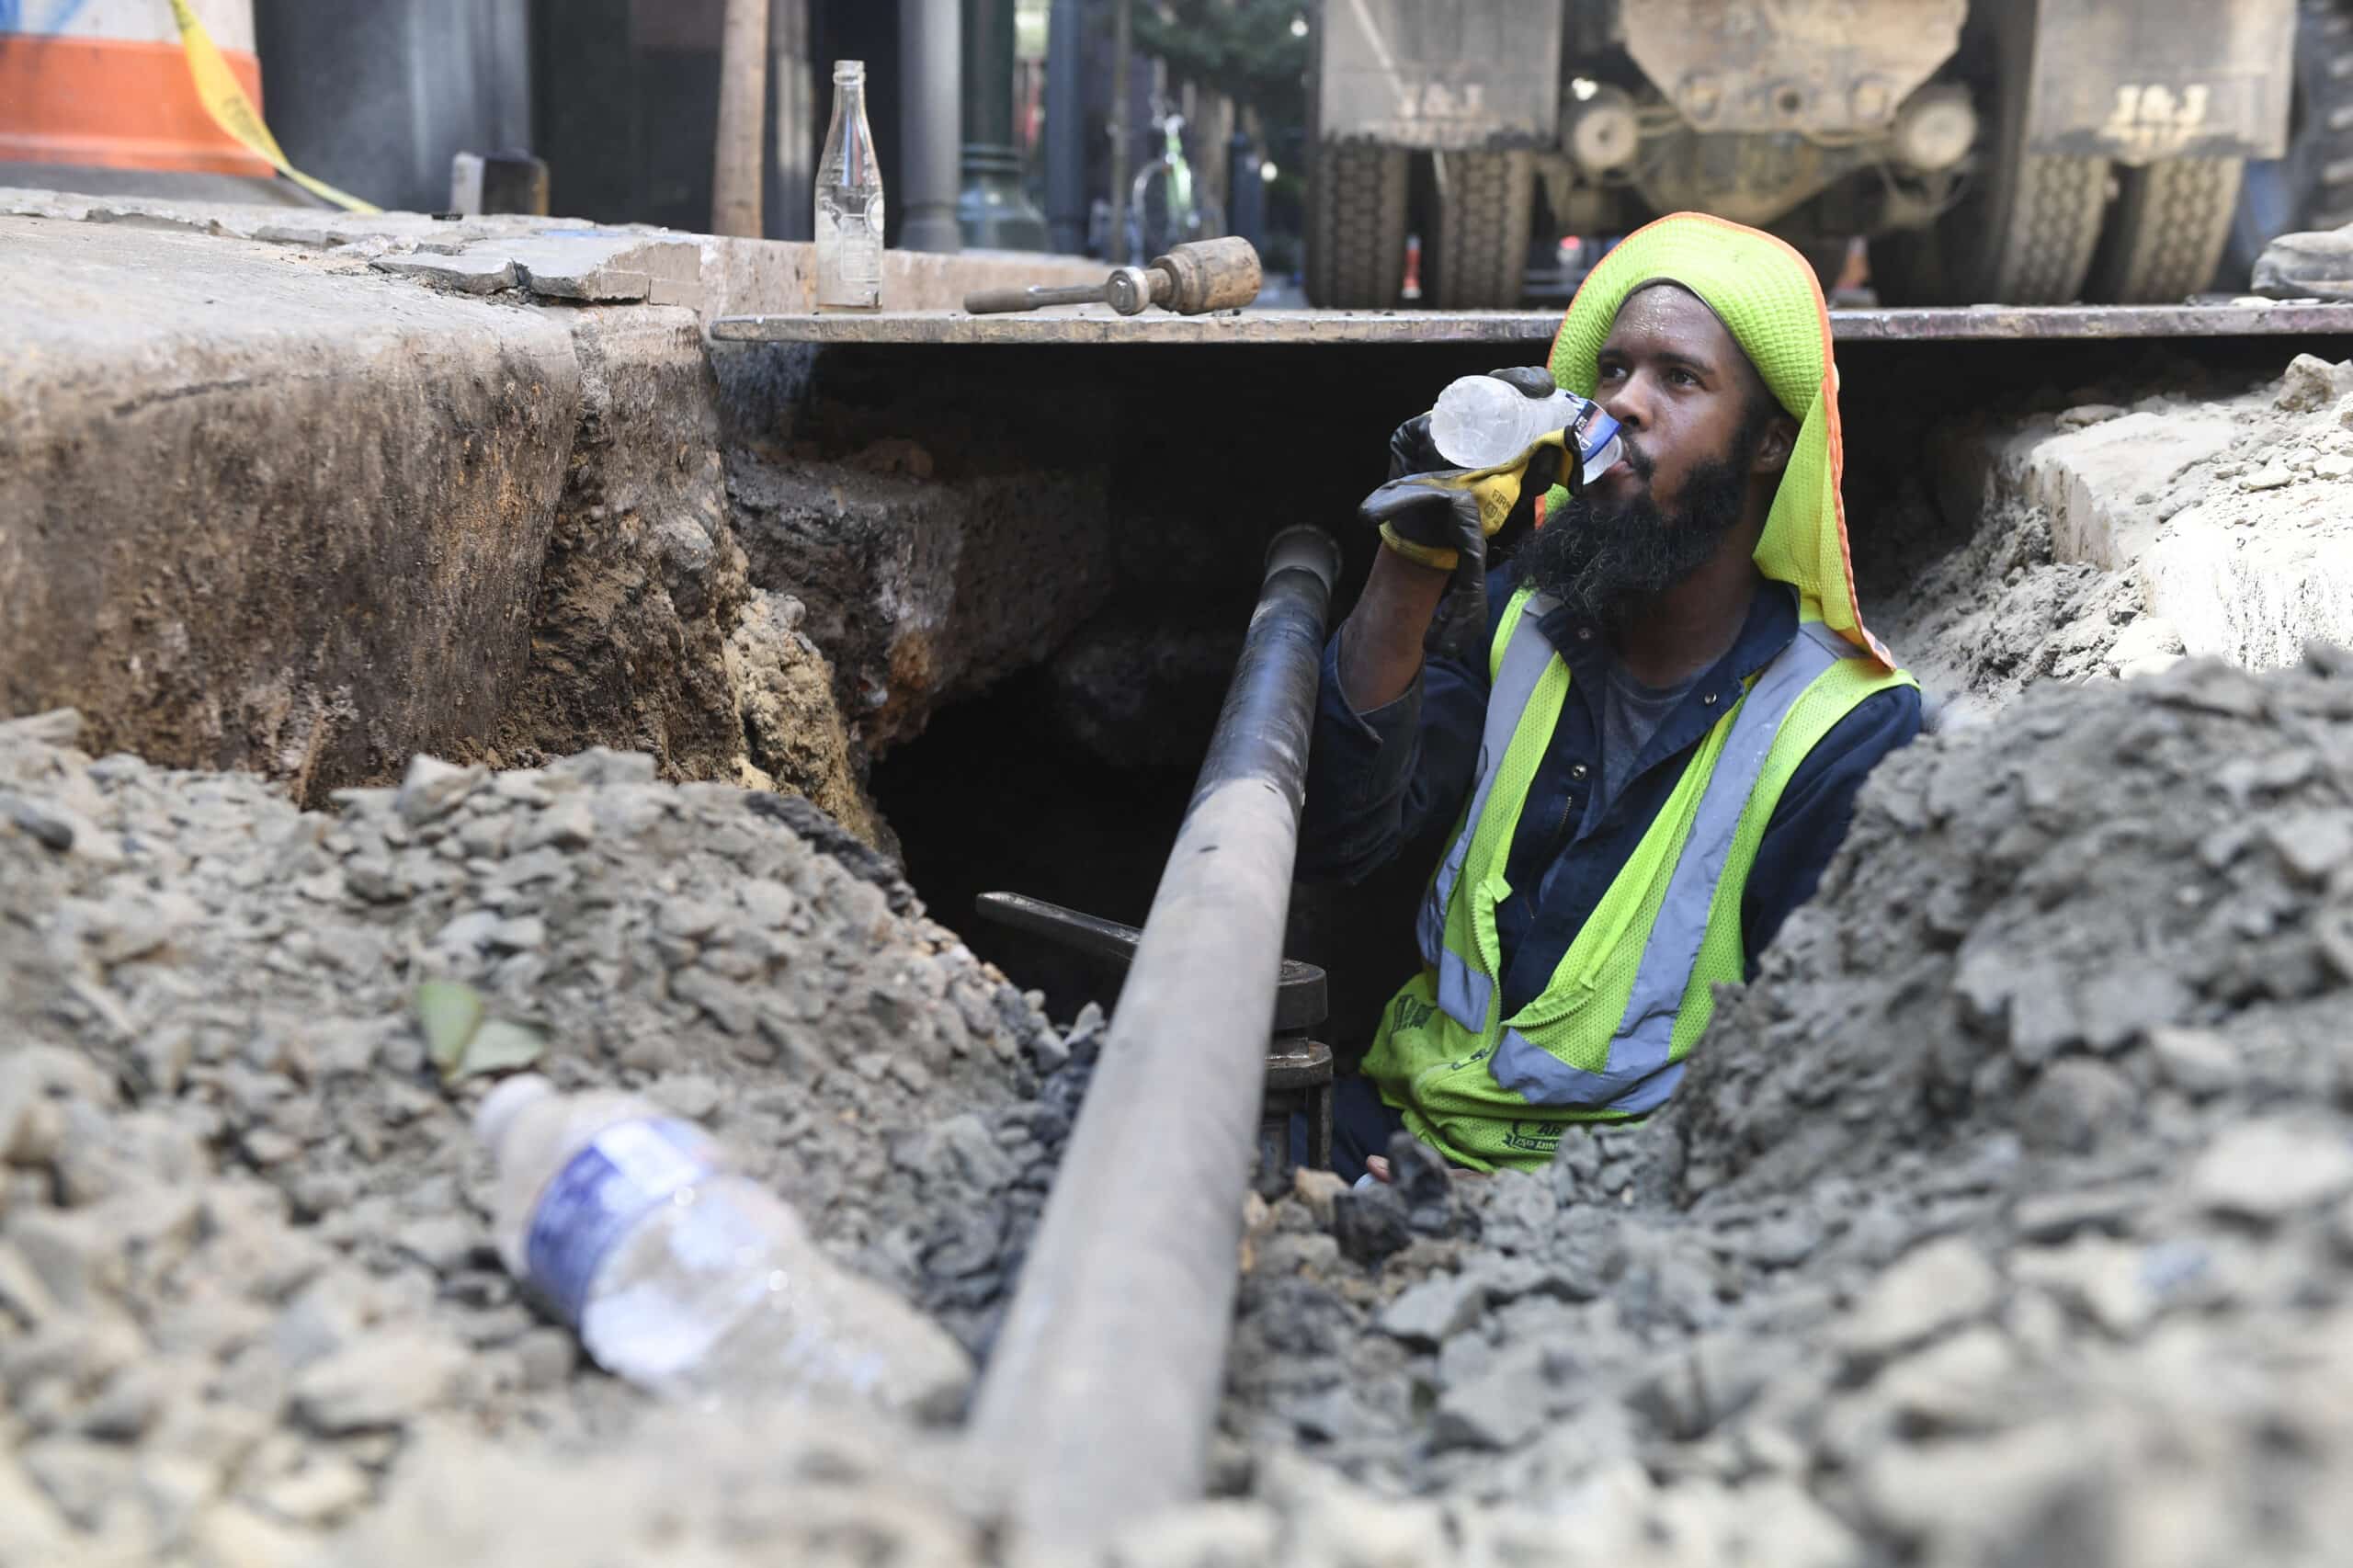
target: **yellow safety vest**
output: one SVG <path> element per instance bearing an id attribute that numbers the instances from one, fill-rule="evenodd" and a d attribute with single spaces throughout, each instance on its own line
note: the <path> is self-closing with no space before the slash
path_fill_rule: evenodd
<path id="1" fill-rule="evenodd" d="M 1743 981 L 1742 895 L 1762 836 L 1786 784 L 1815 744 L 1868 696 L 1914 682 L 1809 615 L 1788 648 L 1751 678 L 1745 695 L 1706 734 L 1667 801 L 1562 959 L 1543 993 L 1508 1017 L 1501 1015 L 1495 907 L 1513 892 L 1504 877 L 1514 833 L 1569 692 L 1569 669 L 1538 626 L 1554 602 L 1524 587 L 1508 603 L 1490 652 L 1491 687 L 1476 782 L 1430 885 L 1416 926 L 1425 968 L 1391 1002 L 1362 1069 L 1415 1134 L 1457 1164 L 1477 1169 L 1544 1165 L 1572 1125 L 1641 1118 L 1666 1101 L 1712 1011 L 1714 985 Z"/>

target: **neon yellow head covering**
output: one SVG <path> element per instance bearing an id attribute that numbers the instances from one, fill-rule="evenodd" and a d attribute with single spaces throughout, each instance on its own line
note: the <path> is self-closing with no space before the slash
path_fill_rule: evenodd
<path id="1" fill-rule="evenodd" d="M 1757 369 L 1768 389 L 1801 427 L 1754 556 L 1763 574 L 1796 586 L 1805 609 L 1893 669 L 1894 658 L 1865 628 L 1854 585 L 1841 494 L 1843 447 L 1827 310 L 1813 268 L 1792 247 L 1769 234 L 1718 218 L 1688 212 L 1661 218 L 1627 237 L 1587 276 L 1565 313 L 1550 354 L 1549 368 L 1557 383 L 1585 397 L 1595 393 L 1597 356 L 1626 298 L 1644 284 L 1665 281 L 1686 288 L 1711 308 Z M 1569 498 L 1557 485 L 1546 496 L 1544 513 L 1557 516 Z"/>

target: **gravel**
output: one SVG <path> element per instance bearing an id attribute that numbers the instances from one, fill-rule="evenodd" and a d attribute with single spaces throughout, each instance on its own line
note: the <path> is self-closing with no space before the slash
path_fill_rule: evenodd
<path id="1" fill-rule="evenodd" d="M 1547 1172 L 1453 1179 L 1406 1142 L 1397 1187 L 1348 1192 L 1323 1176 L 1254 1210 L 1211 1501 L 1133 1528 L 1113 1555 L 1126 1564 L 2324 1562 L 2353 1522 L 2341 1478 L 2353 1458 L 2353 661 L 2318 651 L 2302 668 L 2258 676 L 2198 661 L 2140 680 L 2035 687 L 2005 710 L 1898 755 L 1867 789 L 1848 846 L 1768 959 L 1761 984 L 1726 1000 L 1675 1105 L 1650 1123 L 1573 1141 Z M 0 1562 L 247 1564 L 1001 1562 L 952 1431 L 892 1428 L 852 1411 L 668 1409 L 603 1376 L 518 1295 L 487 1247 L 487 1170 L 465 1127 L 477 1080 L 442 1085 L 408 1006 L 424 978 L 478 986 L 493 1017 L 540 1029 L 559 1083 L 626 1085 L 710 1125 L 855 1268 L 908 1295 L 983 1356 L 1103 1035 L 1099 1013 L 1062 1033 L 933 923 L 885 862 L 732 788 L 654 784 L 643 758 L 597 752 L 517 774 L 418 763 L 404 784 L 303 814 L 256 780 L 78 755 L 67 722 L 0 725 Z"/>
<path id="2" fill-rule="evenodd" d="M 537 1029 L 560 1085 L 625 1085 L 712 1128 L 751 1173 L 791 1199 L 843 1263 L 910 1296 L 976 1351 L 986 1347 L 1100 1039 L 1099 1014 L 1065 1038 L 921 908 L 891 867 L 802 803 L 720 786 L 656 784 L 648 756 L 593 751 L 541 769 L 498 773 L 418 758 L 396 790 L 344 791 L 332 812 L 301 812 L 256 778 L 172 771 L 75 752 L 70 714 L 0 725 L 0 1563 L 305 1562 L 344 1526 L 372 1517 L 426 1435 L 488 1441 L 558 1470 L 596 1454 L 648 1454 L 648 1401 L 599 1373 L 520 1297 L 489 1245 L 489 1169 L 467 1126 L 483 1078 L 443 1086 L 412 1012 L 411 992 L 428 978 L 475 986 L 492 1019 Z"/>
<path id="3" fill-rule="evenodd" d="M 1529 1517 L 1552 1532 L 1533 1562 L 2129 1564 L 2331 1561 L 2353 1516 L 2340 1479 L 2353 1464 L 2353 846 L 2335 830 L 2353 819 L 2353 656 L 2315 649 L 2302 668 L 2260 676 L 2200 661 L 2131 682 L 2038 687 L 1982 722 L 1900 753 L 1868 786 L 1848 846 L 1767 959 L 1759 983 L 1723 1005 L 1675 1103 L 1647 1124 L 1572 1142 L 1545 1175 L 1463 1179 L 1454 1224 L 1361 1260 L 1303 1197 L 1272 1206 L 1246 1281 L 1224 1419 L 1231 1462 L 1245 1475 L 1311 1454 L 1449 1542 L 1427 1561 L 1486 1562 L 1463 1522 Z"/>

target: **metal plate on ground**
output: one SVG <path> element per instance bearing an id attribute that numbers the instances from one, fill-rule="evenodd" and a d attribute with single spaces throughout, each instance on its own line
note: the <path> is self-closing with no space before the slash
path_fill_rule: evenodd
<path id="1" fill-rule="evenodd" d="M 1240 311 L 1188 317 L 1153 312 L 1124 318 L 1101 306 L 977 317 L 956 312 L 724 316 L 711 322 L 710 336 L 724 341 L 824 344 L 1241 346 L 1326 344 L 1549 346 L 1562 319 L 1555 312 L 1442 312 Z M 2161 306 L 2007 306 L 1846 310 L 1830 312 L 1837 341 L 2028 340 L 2353 335 L 2353 304 L 2310 302 L 2222 303 Z"/>

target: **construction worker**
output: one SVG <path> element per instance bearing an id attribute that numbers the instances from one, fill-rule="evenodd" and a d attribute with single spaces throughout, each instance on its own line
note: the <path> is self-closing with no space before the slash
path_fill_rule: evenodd
<path id="1" fill-rule="evenodd" d="M 1667 1101 L 1712 1010 L 1714 984 L 1744 981 L 1790 911 L 1809 897 L 1847 829 L 1856 792 L 1871 767 L 1921 728 L 1919 689 L 1865 628 L 1851 577 L 1840 489 L 1841 436 L 1828 320 L 1812 267 L 1783 242 L 1713 217 L 1678 213 L 1630 235 L 1590 274 L 1566 312 L 1545 369 L 1495 372 L 1532 397 L 1566 386 L 1620 420 L 1628 457 L 1576 495 L 1551 488 L 1513 562 L 1491 570 L 1477 497 L 1408 478 L 1442 470 L 1423 415 L 1392 437 L 1392 480 L 1363 504 L 1385 540 L 1357 605 L 1326 648 L 1302 831 L 1302 874 L 1360 880 L 1427 829 L 1454 824 L 1416 920 L 1424 968 L 1391 1000 L 1361 1069 L 1336 1095 L 1335 1168 L 1386 1176 L 1381 1152 L 1401 1127 L 1470 1170 L 1544 1165 L 1581 1126 L 1642 1118 Z"/>

